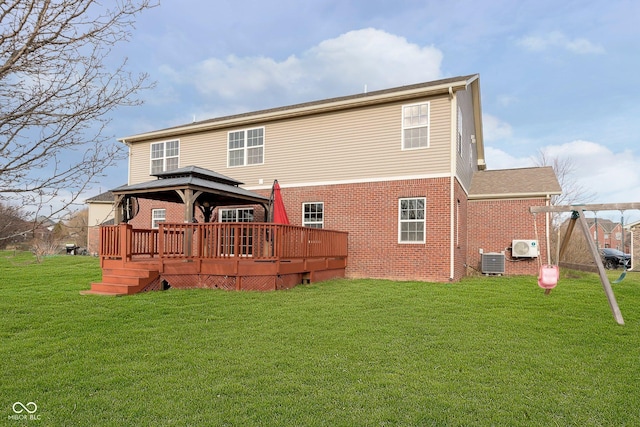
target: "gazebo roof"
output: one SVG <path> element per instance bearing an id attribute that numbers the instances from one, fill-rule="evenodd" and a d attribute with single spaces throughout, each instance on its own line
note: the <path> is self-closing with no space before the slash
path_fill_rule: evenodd
<path id="1" fill-rule="evenodd" d="M 117 197 L 122 196 L 137 197 L 170 202 L 183 203 L 185 191 L 189 190 L 200 203 L 207 203 L 214 206 L 239 204 L 243 205 L 250 204 L 268 204 L 269 198 L 239 187 L 243 183 L 234 179 L 212 171 L 195 166 L 188 166 L 178 169 L 156 174 L 157 179 L 135 184 L 120 186 L 110 191 Z"/>
<path id="2" fill-rule="evenodd" d="M 196 166 L 187 166 L 179 169 L 157 173 L 152 175 L 158 177 L 159 179 L 193 177 L 201 178 L 210 181 L 228 184 L 231 185 L 236 186 L 244 184 L 244 183 L 213 171 Z"/>

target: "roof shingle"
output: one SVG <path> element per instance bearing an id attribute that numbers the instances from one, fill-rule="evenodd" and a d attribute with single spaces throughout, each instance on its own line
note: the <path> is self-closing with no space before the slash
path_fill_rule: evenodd
<path id="1" fill-rule="evenodd" d="M 562 190 L 552 167 L 547 166 L 543 167 L 538 167 L 511 169 L 493 170 L 487 170 L 476 172 L 473 177 L 469 193 L 470 198 L 475 199 L 515 196 L 537 196 L 556 195 L 561 194 Z"/>

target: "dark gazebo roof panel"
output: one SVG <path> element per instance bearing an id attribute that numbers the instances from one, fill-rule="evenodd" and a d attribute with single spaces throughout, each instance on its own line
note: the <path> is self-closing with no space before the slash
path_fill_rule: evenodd
<path id="1" fill-rule="evenodd" d="M 195 166 L 188 166 L 181 168 L 169 171 L 157 173 L 152 175 L 157 177 L 160 179 L 164 179 L 186 177 L 197 177 L 206 180 L 236 186 L 244 184 L 244 183 L 213 171 Z"/>
<path id="2" fill-rule="evenodd" d="M 204 192 L 198 199 L 205 200 L 214 205 L 231 204 L 264 203 L 268 202 L 269 198 L 242 188 L 236 185 L 237 181 L 208 170 L 196 167 L 188 167 L 157 175 L 162 178 L 135 184 L 121 186 L 111 190 L 114 195 L 125 195 L 163 201 L 182 203 L 182 200 L 176 191 L 189 189 Z"/>

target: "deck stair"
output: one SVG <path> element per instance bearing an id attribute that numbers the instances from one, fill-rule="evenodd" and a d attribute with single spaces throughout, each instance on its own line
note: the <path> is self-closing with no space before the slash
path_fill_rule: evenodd
<path id="1" fill-rule="evenodd" d="M 143 265 L 131 265 L 135 263 L 129 263 L 124 266 L 118 267 L 104 267 L 102 281 L 93 283 L 90 290 L 81 292 L 84 295 L 88 294 L 117 296 L 124 295 L 129 295 L 157 288 L 161 285 L 160 273 L 149 266 Z"/>

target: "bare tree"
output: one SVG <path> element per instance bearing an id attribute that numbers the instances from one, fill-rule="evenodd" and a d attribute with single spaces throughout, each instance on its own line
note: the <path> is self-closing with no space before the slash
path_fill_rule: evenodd
<path id="1" fill-rule="evenodd" d="M 587 203 L 595 199 L 595 193 L 589 191 L 577 181 L 574 175 L 575 171 L 575 166 L 571 158 L 551 157 L 542 150 L 538 150 L 538 155 L 534 160 L 535 166 L 551 166 L 554 171 L 562 189 L 562 194 L 552 196 L 551 205 L 569 205 L 579 203 Z"/>
<path id="2" fill-rule="evenodd" d="M 70 243 L 74 243 L 75 245 L 83 248 L 87 248 L 88 228 L 88 209 L 83 209 L 71 214 L 68 219 L 64 221 L 62 228 L 64 237 L 69 240 Z"/>
<path id="3" fill-rule="evenodd" d="M 565 157 L 556 157 L 550 156 L 542 150 L 539 150 L 537 156 L 534 160 L 535 166 L 552 166 L 562 190 L 562 194 L 551 196 L 551 205 L 561 205 L 584 204 L 595 200 L 595 193 L 591 192 L 577 181 L 575 177 L 575 166 L 571 158 Z M 560 244 L 562 224 L 569 218 L 570 213 L 551 213 L 551 223 L 555 232 L 551 236 L 550 246 L 554 249 L 552 257 L 557 264 L 558 253 Z M 579 258 L 583 257 L 583 251 L 581 245 L 572 245 L 567 252 L 566 258 Z"/>
<path id="4" fill-rule="evenodd" d="M 88 185 L 92 184 L 123 156 L 122 150 L 113 142 L 113 135 L 105 135 L 110 114 L 115 108 L 140 104 L 136 96 L 140 90 L 150 87 L 147 74 L 134 75 L 127 70 L 127 58 L 113 58 L 113 47 L 130 39 L 135 17 L 144 10 L 154 6 L 151 0 L 122 0 L 111 2 L 100 2 L 93 0 L 0 0 L 0 199 L 28 210 L 33 218 L 57 216 L 71 206 Z"/>
<path id="5" fill-rule="evenodd" d="M 0 249 L 5 249 L 10 244 L 16 244 L 23 243 L 32 237 L 32 236 L 24 232 L 31 227 L 30 226 L 29 222 L 24 219 L 24 215 L 18 207 L 0 204 Z"/>

